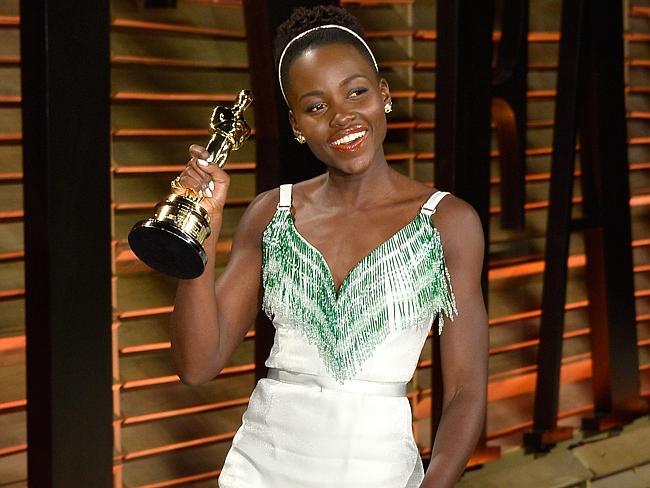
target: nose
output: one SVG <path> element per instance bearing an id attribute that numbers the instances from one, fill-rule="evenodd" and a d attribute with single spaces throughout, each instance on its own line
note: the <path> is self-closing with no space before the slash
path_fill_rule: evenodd
<path id="1" fill-rule="evenodd" d="M 334 107 L 334 113 L 331 120 L 330 125 L 333 127 L 344 127 L 348 125 L 355 119 L 356 115 L 352 111 L 348 110 L 345 106 L 339 105 L 338 107 Z"/>

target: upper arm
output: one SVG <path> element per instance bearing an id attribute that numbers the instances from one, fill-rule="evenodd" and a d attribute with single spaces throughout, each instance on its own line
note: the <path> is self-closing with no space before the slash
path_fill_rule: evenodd
<path id="1" fill-rule="evenodd" d="M 487 314 L 481 288 L 481 278 L 484 254 L 484 234 L 478 214 L 470 205 L 458 198 L 450 195 L 441 201 L 434 216 L 435 224 L 439 231 L 455 297 L 458 314 L 453 321 L 446 321 L 440 340 L 442 371 L 446 402 L 459 390 L 471 390 L 485 397 L 487 385 L 488 339 Z"/>
<path id="2" fill-rule="evenodd" d="M 241 343 L 259 311 L 261 303 L 261 280 L 262 252 L 261 243 L 262 235 L 276 208 L 278 197 L 278 189 L 265 192 L 258 195 L 243 214 L 233 237 L 231 252 L 228 262 L 215 284 L 219 330 L 220 334 L 219 345 L 219 356 L 224 361 L 228 361 L 236 347 Z"/>

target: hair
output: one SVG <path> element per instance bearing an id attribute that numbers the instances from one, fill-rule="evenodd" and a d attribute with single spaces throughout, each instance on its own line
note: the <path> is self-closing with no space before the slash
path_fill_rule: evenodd
<path id="1" fill-rule="evenodd" d="M 319 5 L 312 8 L 299 7 L 294 10 L 289 18 L 279 26 L 276 32 L 274 53 L 276 72 L 280 69 L 278 65 L 284 49 L 295 37 L 308 30 L 323 25 L 333 24 L 345 27 L 353 31 L 363 38 L 364 34 L 363 28 L 357 18 L 342 8 L 334 5 Z M 280 76 L 284 82 L 284 90 L 288 89 L 288 75 L 290 66 L 295 59 L 307 49 L 329 44 L 347 44 L 354 47 L 375 71 L 375 66 L 372 58 L 365 46 L 351 34 L 341 29 L 321 29 L 312 32 L 292 43 L 284 56 Z"/>

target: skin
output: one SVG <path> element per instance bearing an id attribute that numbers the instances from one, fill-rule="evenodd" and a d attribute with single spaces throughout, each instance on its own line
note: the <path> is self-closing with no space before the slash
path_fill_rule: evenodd
<path id="1" fill-rule="evenodd" d="M 292 62 L 286 87 L 290 106 L 289 117 L 294 132 L 303 134 L 312 152 L 327 165 L 327 173 L 294 186 L 292 211 L 298 231 L 322 253 L 329 267 L 337 289 L 354 266 L 367 254 L 413 219 L 434 190 L 391 169 L 386 161 L 382 146 L 386 133 L 385 103 L 391 101 L 388 85 L 356 50 L 345 44 L 331 44 L 306 51 Z M 275 212 L 279 197 L 278 189 L 260 194 L 245 212 L 237 228 L 228 265 L 215 284 L 214 257 L 229 182 L 228 175 L 219 168 L 201 165 L 198 159 L 209 156 L 201 146 L 191 146 L 189 164 L 181 176 L 181 185 L 208 193 L 203 203 L 212 215 L 212 234 L 204 243 L 209 260 L 202 277 L 179 281 L 172 320 L 172 352 L 182 381 L 193 386 L 211 380 L 222 370 L 254 321 L 261 304 L 262 233 Z M 447 321 L 441 340 L 441 355 L 444 390 L 442 418 L 435 439 L 430 464 L 421 487 L 451 487 L 459 478 L 479 438 L 485 416 L 487 392 L 488 337 L 487 316 L 481 292 L 480 278 L 484 252 L 483 232 L 477 213 L 468 203 L 449 194 L 439 204 L 431 220 L 440 233 L 459 313 L 452 323 Z M 341 152 L 330 143 L 352 127 L 367 130 L 366 138 L 355 152 Z"/>

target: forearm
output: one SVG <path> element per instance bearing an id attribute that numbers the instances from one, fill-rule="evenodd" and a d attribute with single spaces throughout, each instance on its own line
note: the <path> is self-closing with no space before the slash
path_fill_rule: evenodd
<path id="1" fill-rule="evenodd" d="M 217 368 L 220 333 L 219 329 L 215 288 L 215 254 L 222 221 L 222 215 L 220 211 L 211 217 L 211 234 L 203 244 L 208 258 L 203 274 L 195 279 L 179 280 L 177 288 L 171 320 L 171 332 L 172 354 L 179 375 L 184 382 L 191 384 L 204 383 L 218 373 Z"/>
<path id="2" fill-rule="evenodd" d="M 470 456 L 473 452 L 483 429 L 485 414 L 485 394 L 461 391 L 444 407 L 433 447 L 431 460 L 424 479 L 421 488 L 444 488 L 453 487 L 462 473 Z"/>

